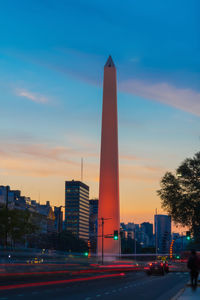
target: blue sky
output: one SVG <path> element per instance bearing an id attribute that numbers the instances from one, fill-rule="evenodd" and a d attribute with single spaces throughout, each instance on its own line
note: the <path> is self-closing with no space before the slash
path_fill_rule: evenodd
<path id="1" fill-rule="evenodd" d="M 147 219 L 151 220 L 156 206 L 161 212 L 160 201 L 155 192 L 159 187 L 160 178 L 166 170 L 174 170 L 185 157 L 192 156 L 200 148 L 200 61 L 200 25 L 199 16 L 200 4 L 198 0 L 150 1 L 52 1 L 24 1 L 1 1 L 0 20 L 0 93 L 1 117 L 0 176 L 2 184 L 9 184 L 14 188 L 21 188 L 23 193 L 37 200 L 39 193 L 42 202 L 49 200 L 55 204 L 62 204 L 64 200 L 64 179 L 80 179 L 80 159 L 84 156 L 84 179 L 90 186 L 91 197 L 98 197 L 99 156 L 101 117 L 103 68 L 107 57 L 111 54 L 117 68 L 118 88 L 120 167 L 120 183 L 121 215 L 122 220 L 138 221 Z"/>

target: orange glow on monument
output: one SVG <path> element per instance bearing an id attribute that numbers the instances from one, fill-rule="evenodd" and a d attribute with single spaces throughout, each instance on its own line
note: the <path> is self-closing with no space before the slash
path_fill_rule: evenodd
<path id="1" fill-rule="evenodd" d="M 103 241 L 104 245 L 104 251 L 105 255 L 113 254 L 112 255 L 119 254 L 119 245 L 120 241 L 112 238 L 106 238 L 106 236 L 113 235 L 117 229 L 119 233 L 120 224 L 119 207 L 119 178 L 118 155 L 118 132 L 117 109 L 117 92 L 116 73 L 116 69 L 111 57 L 110 55 L 104 67 L 103 97 L 102 125 L 101 140 L 100 176 L 99 194 L 98 231 L 98 255 L 102 255 L 102 238 L 100 237 L 102 233 L 101 219 L 105 218 L 104 227 L 104 237 Z"/>

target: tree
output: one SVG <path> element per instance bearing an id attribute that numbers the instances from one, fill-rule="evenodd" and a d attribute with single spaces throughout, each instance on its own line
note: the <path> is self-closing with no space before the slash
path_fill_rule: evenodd
<path id="1" fill-rule="evenodd" d="M 66 230 L 59 233 L 58 246 L 58 250 L 66 251 L 79 252 L 83 252 L 88 251 L 88 247 L 86 242 L 82 239 L 73 235 L 70 231 L 66 231 Z"/>
<path id="2" fill-rule="evenodd" d="M 59 233 L 54 232 L 50 233 L 37 234 L 35 235 L 29 236 L 28 241 L 30 247 L 35 248 L 39 248 L 55 250 L 71 252 L 77 252 L 82 253 L 88 251 L 88 248 L 87 243 L 83 240 L 74 235 L 69 231 L 63 230 L 65 231 L 63 231 Z"/>
<path id="3" fill-rule="evenodd" d="M 6 208 L 2 208 L 0 211 L 0 236 L 4 242 L 4 243 L 7 247 L 7 243 L 8 237 L 12 242 L 14 244 L 23 240 L 25 240 L 24 239 L 26 235 L 34 233 L 38 228 L 31 220 L 31 213 L 27 210 L 20 210 L 14 209 L 10 210 Z"/>
<path id="4" fill-rule="evenodd" d="M 165 173 L 165 174 L 161 180 L 161 189 L 157 191 L 157 192 L 161 199 L 162 203 L 162 207 L 165 209 L 175 222 L 180 224 L 184 226 L 188 226 L 193 234 L 196 242 L 200 243 L 200 151 L 194 155 L 194 158 L 189 158 L 185 159 L 181 165 L 177 169 L 175 175 L 170 172 Z"/>

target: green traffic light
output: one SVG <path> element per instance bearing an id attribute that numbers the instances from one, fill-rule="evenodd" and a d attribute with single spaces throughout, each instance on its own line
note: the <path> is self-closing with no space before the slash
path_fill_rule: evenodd
<path id="1" fill-rule="evenodd" d="M 188 241 L 191 240 L 191 232 L 190 231 L 186 231 L 186 238 Z"/>
<path id="2" fill-rule="evenodd" d="M 118 230 L 115 230 L 114 233 L 113 238 L 114 240 L 118 240 Z"/>
<path id="3" fill-rule="evenodd" d="M 87 256 L 88 256 L 88 252 L 85 252 L 84 255 Z"/>

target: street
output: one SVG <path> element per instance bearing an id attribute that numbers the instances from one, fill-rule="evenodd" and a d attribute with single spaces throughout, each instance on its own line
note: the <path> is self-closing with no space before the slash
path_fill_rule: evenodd
<path id="1" fill-rule="evenodd" d="M 55 299 L 62 300 L 60 299 L 81 300 L 104 299 L 111 299 L 115 300 L 125 298 L 123 299 L 152 300 L 167 300 L 176 295 L 179 290 L 186 284 L 189 279 L 188 272 L 172 272 L 164 276 L 152 276 L 148 277 L 144 272 L 133 272 L 122 276 L 111 278 L 91 279 L 81 282 L 80 281 L 67 283 L 30 287 L 20 288 L 9 290 L 4 290 L 0 291 L 0 300 L 4 300 L 19 299 L 23 300 L 28 299 L 28 300 L 35 299 Z M 47 278 L 48 282 L 52 279 Z"/>

